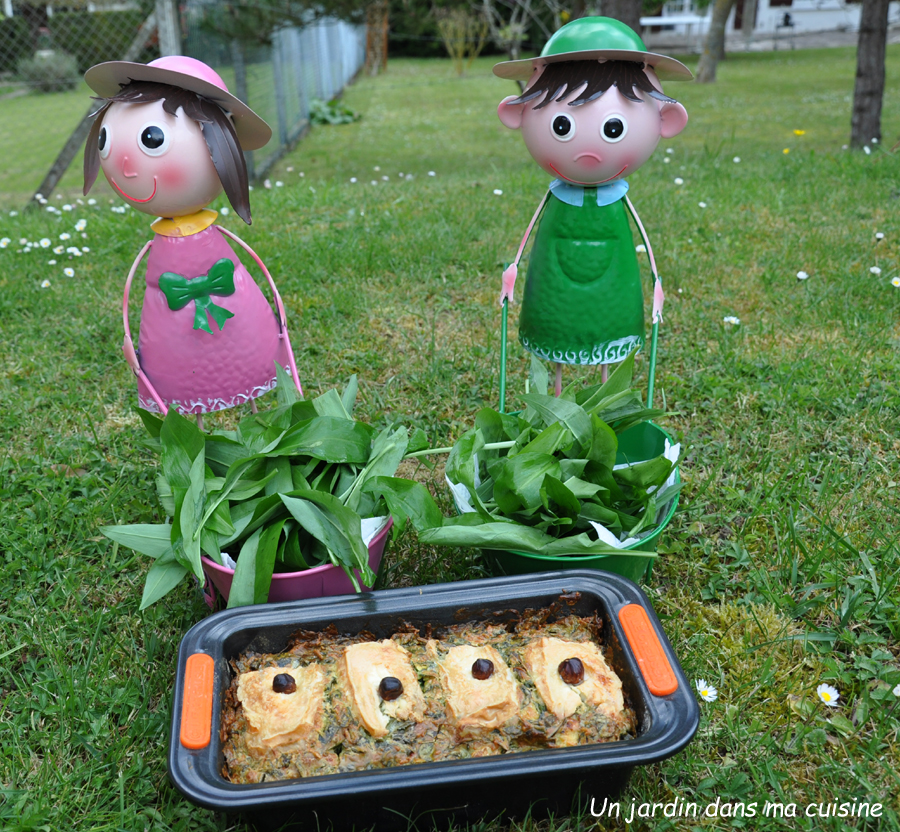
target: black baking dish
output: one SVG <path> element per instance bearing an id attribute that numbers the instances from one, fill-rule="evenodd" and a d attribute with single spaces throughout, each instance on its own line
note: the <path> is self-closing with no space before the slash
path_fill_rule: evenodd
<path id="1" fill-rule="evenodd" d="M 620 793 L 635 766 L 659 761 L 680 751 L 693 737 L 699 722 L 698 704 L 646 595 L 629 579 L 596 570 L 568 570 L 402 589 L 241 608 L 216 614 L 195 625 L 183 638 L 179 650 L 168 764 L 170 775 L 177 788 L 192 801 L 217 811 L 238 812 L 259 827 L 278 828 L 291 821 L 310 828 L 355 827 L 405 828 L 415 818 L 420 826 L 451 820 L 463 822 L 489 816 L 571 811 L 575 804 Z M 296 629 L 317 630 L 334 623 L 342 633 L 368 631 L 380 638 L 392 635 L 400 623 L 444 625 L 493 618 L 501 612 L 554 605 L 581 616 L 600 611 L 607 656 L 623 683 L 624 694 L 638 717 L 638 737 L 624 741 L 246 785 L 232 784 L 222 777 L 223 754 L 219 726 L 223 696 L 231 681 L 230 660 L 245 651 L 281 652 Z M 198 739 L 196 719 L 199 713 L 201 729 Z M 209 739 L 201 730 L 205 718 Z"/>

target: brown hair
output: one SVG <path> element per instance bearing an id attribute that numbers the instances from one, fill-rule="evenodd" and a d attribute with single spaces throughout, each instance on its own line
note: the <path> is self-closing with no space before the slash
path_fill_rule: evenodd
<path id="1" fill-rule="evenodd" d="M 555 101 L 561 101 L 577 90 L 585 87 L 577 99 L 569 102 L 568 106 L 577 106 L 591 102 L 601 97 L 613 84 L 625 98 L 637 102 L 643 100 L 635 94 L 635 89 L 646 93 L 652 98 L 671 103 L 676 101 L 655 88 L 644 71 L 644 64 L 633 61 L 622 61 L 574 60 L 547 64 L 535 83 L 510 104 L 524 104 L 546 94 L 544 100 L 535 106 L 535 110 L 540 109 Z"/>
<path id="2" fill-rule="evenodd" d="M 98 141 L 104 115 L 113 103 L 148 103 L 162 100 L 164 111 L 174 116 L 181 107 L 185 115 L 199 124 L 224 191 L 235 211 L 247 224 L 251 223 L 248 174 L 244 157 L 231 120 L 226 112 L 216 103 L 194 92 L 166 84 L 151 82 L 133 82 L 122 86 L 120 92 L 106 99 L 96 99 L 105 102 L 97 111 L 86 144 L 84 156 L 84 194 L 88 193 L 96 179 L 100 165 Z"/>

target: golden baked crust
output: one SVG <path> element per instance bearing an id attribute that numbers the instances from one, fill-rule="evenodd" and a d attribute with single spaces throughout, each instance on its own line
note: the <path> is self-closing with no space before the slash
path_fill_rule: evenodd
<path id="1" fill-rule="evenodd" d="M 498 728 L 518 714 L 523 695 L 512 672 L 497 650 L 490 646 L 461 645 L 452 647 L 441 658 L 437 640 L 428 640 L 426 650 L 436 658 L 440 672 L 440 680 L 446 696 L 448 714 L 459 727 L 488 730 Z M 485 680 L 475 679 L 471 670 L 477 659 L 486 659 L 493 664 L 493 673 Z"/>
<path id="2" fill-rule="evenodd" d="M 325 681 L 325 673 L 317 663 L 303 667 L 295 668 L 269 667 L 239 675 L 237 683 L 237 696 L 249 724 L 246 741 L 249 748 L 261 751 L 277 749 L 284 751 L 295 750 L 319 730 L 322 722 Z M 278 693 L 273 690 L 273 679 L 280 674 L 288 674 L 295 680 L 296 690 L 290 693 Z"/>
<path id="3" fill-rule="evenodd" d="M 354 644 L 345 648 L 340 669 L 357 716 L 373 737 L 384 737 L 388 732 L 390 719 L 423 721 L 425 709 L 425 702 L 415 673 L 411 665 L 408 651 L 392 640 L 386 639 L 382 641 Z M 384 701 L 377 690 L 384 677 L 393 677 L 399 680 L 403 686 L 403 692 L 396 700 Z"/>
<path id="4" fill-rule="evenodd" d="M 250 783 L 598 743 L 633 738 L 638 724 L 633 710 L 622 702 L 621 687 L 602 655 L 602 620 L 597 616 L 562 615 L 552 609 L 499 614 L 488 621 L 467 622 L 434 630 L 401 624 L 389 639 L 376 640 L 370 633 L 339 634 L 333 626 L 322 632 L 297 632 L 282 654 L 246 653 L 231 661 L 235 679 L 225 692 L 220 733 L 224 758 L 222 775 L 232 783 Z M 242 675 L 265 669 L 273 676 L 316 665 L 325 674 L 322 710 L 302 742 L 264 749 L 255 739 L 253 726 L 237 692 Z M 541 666 L 557 670 L 559 661 L 575 656 L 582 659 L 589 681 L 578 686 L 576 710 L 553 708 L 553 694 L 543 695 L 538 684 L 541 674 L 530 671 Z M 390 702 L 373 701 L 383 675 L 395 676 L 404 684 L 404 696 Z M 488 658 L 494 665 L 493 683 L 482 688 L 469 679 L 475 658 Z M 561 658 L 546 655 L 542 639 L 566 645 Z"/>
<path id="5" fill-rule="evenodd" d="M 609 718 L 615 718 L 624 710 L 621 680 L 611 671 L 597 646 L 590 642 L 576 642 L 553 637 L 541 637 L 527 646 L 524 655 L 525 665 L 549 710 L 559 719 L 564 719 L 574 714 L 583 702 L 589 704 Z M 559 664 L 570 658 L 580 659 L 584 667 L 584 680 L 578 685 L 568 684 L 560 677 Z"/>

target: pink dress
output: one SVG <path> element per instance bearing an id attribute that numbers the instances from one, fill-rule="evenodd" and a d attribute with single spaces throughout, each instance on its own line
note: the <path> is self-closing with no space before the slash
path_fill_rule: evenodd
<path id="1" fill-rule="evenodd" d="M 276 385 L 275 361 L 289 372 L 289 341 L 269 303 L 216 225 L 182 238 L 156 233 L 151 244 L 146 275 L 146 290 L 141 315 L 138 348 L 139 365 L 162 400 L 182 414 L 204 413 L 229 408 L 258 397 Z M 140 406 L 152 412 L 161 412 L 146 385 L 138 379 Z"/>

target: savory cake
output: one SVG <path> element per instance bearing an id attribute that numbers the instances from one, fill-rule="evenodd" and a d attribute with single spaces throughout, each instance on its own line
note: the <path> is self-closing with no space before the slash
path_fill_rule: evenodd
<path id="1" fill-rule="evenodd" d="M 522 612 L 504 624 L 483 621 L 449 626 L 434 632 L 404 625 L 389 638 L 378 639 L 367 633 L 341 635 L 332 627 L 323 632 L 295 632 L 284 654 L 245 653 L 231 662 L 235 678 L 225 695 L 221 732 L 224 754 L 223 777 L 234 783 L 247 783 L 619 740 L 635 736 L 636 718 L 623 696 L 621 681 L 605 660 L 600 639 L 602 622 L 598 616 L 555 616 L 551 610 Z"/>

